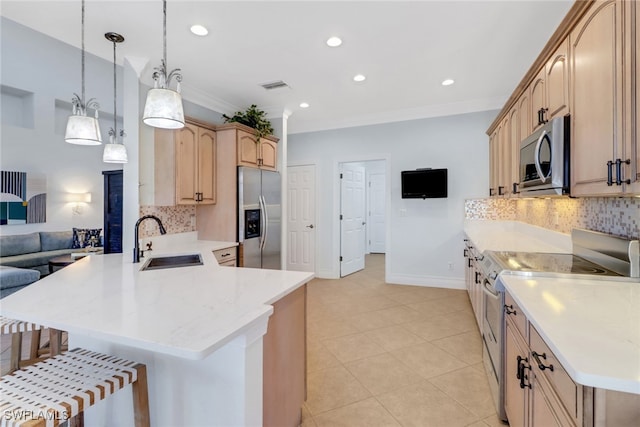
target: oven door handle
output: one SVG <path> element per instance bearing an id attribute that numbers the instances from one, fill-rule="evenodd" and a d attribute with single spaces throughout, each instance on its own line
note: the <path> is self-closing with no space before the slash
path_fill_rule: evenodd
<path id="1" fill-rule="evenodd" d="M 485 282 L 483 284 L 483 291 L 489 296 L 495 299 L 499 299 L 500 295 L 498 292 L 494 292 L 492 288 L 491 290 L 491 285 L 486 279 Z"/>

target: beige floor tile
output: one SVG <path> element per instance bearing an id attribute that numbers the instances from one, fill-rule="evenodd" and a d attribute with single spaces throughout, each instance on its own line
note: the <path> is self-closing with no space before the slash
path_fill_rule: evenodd
<path id="1" fill-rule="evenodd" d="M 469 309 L 466 309 L 443 315 L 443 318 L 453 324 L 462 331 L 466 332 L 475 331 L 479 336 L 481 331 L 479 331 L 475 316 L 470 306 Z"/>
<path id="2" fill-rule="evenodd" d="M 378 401 L 374 398 L 370 398 L 365 400 L 330 411 L 323 413 L 315 418 L 318 427 L 400 427 L 400 425 Z"/>
<path id="3" fill-rule="evenodd" d="M 431 300 L 451 297 L 455 297 L 460 291 L 458 290 L 442 288 L 421 286 L 417 286 L 412 290 L 416 296 L 418 298 Z"/>
<path id="4" fill-rule="evenodd" d="M 445 351 L 426 341 L 425 343 L 392 351 L 391 354 L 397 358 L 413 370 L 426 379 L 430 378 L 468 366 L 468 365 Z"/>
<path id="5" fill-rule="evenodd" d="M 324 340 L 323 344 L 337 359 L 344 363 L 355 360 L 361 359 L 386 352 L 383 348 L 370 338 L 363 333 L 359 333 L 351 335 Z"/>
<path id="6" fill-rule="evenodd" d="M 395 301 L 383 296 L 375 296 L 365 299 L 361 299 L 358 303 L 358 312 L 366 312 L 379 310 L 396 306 L 401 304 Z"/>
<path id="7" fill-rule="evenodd" d="M 420 312 L 427 316 L 428 318 L 433 317 L 439 316 L 451 313 L 459 310 L 456 306 L 449 304 L 443 304 L 443 300 L 446 300 L 446 298 L 440 298 L 436 299 L 428 300 L 410 304 L 407 304 L 408 307 Z"/>
<path id="8" fill-rule="evenodd" d="M 307 346 L 307 373 L 318 371 L 323 369 L 340 365 L 341 363 L 332 353 L 328 351 L 324 345 L 320 342 L 308 341 Z"/>
<path id="9" fill-rule="evenodd" d="M 428 341 L 432 341 L 451 336 L 460 334 L 465 332 L 465 327 L 454 322 L 447 316 L 443 315 L 437 316 L 431 317 L 424 321 L 420 322 L 412 322 L 403 325 L 406 329 Z"/>
<path id="10" fill-rule="evenodd" d="M 495 409 L 491 391 L 488 384 L 486 375 L 471 367 L 468 367 L 433 378 L 429 380 L 434 385 L 461 404 L 467 409 L 479 417 L 484 418 L 495 414 Z"/>
<path id="11" fill-rule="evenodd" d="M 346 320 L 348 321 L 359 330 L 363 332 L 375 329 L 386 327 L 390 325 L 390 321 L 382 315 L 383 310 L 378 310 L 362 313 L 356 314 L 351 316 Z"/>
<path id="12" fill-rule="evenodd" d="M 374 395 L 377 395 L 407 386 L 422 381 L 422 378 L 392 355 L 388 353 L 379 355 L 347 363 L 345 366 L 358 380 L 363 385 Z"/>
<path id="13" fill-rule="evenodd" d="M 380 395 L 376 397 L 389 412 L 405 427 L 450 427 L 465 426 L 478 420 L 476 416 L 471 413 L 444 393 L 428 382 L 424 381 L 401 389 Z"/>
<path id="14" fill-rule="evenodd" d="M 366 332 L 364 333 L 387 351 L 392 351 L 401 348 L 419 344 L 425 342 L 422 338 L 412 333 L 400 325 L 395 325 Z"/>
<path id="15" fill-rule="evenodd" d="M 417 322 L 425 320 L 429 317 L 420 312 L 412 309 L 406 306 L 397 306 L 379 311 L 380 316 L 391 324 L 403 324 L 409 322 Z"/>
<path id="16" fill-rule="evenodd" d="M 371 395 L 344 366 L 337 366 L 308 374 L 307 381 L 307 398 L 306 405 L 313 417 L 329 410 L 338 408 L 370 397 Z"/>
<path id="17" fill-rule="evenodd" d="M 475 369 L 479 372 L 485 374 L 486 371 L 485 370 L 484 363 L 482 362 L 479 362 L 470 366 Z"/>
<path id="18" fill-rule="evenodd" d="M 315 322 L 308 322 L 307 327 L 307 333 L 310 340 L 323 340 L 329 338 L 333 338 L 352 334 L 360 332 L 359 330 L 348 321 L 340 319 L 333 320 L 329 319 L 325 319 Z"/>
<path id="19" fill-rule="evenodd" d="M 475 332 L 467 332 L 462 334 L 436 340 L 432 341 L 435 345 L 460 359 L 470 365 L 476 364 L 482 361 L 482 338 Z"/>
<path id="20" fill-rule="evenodd" d="M 307 407 L 306 403 L 302 405 L 301 416 L 301 422 L 300 427 L 317 427 L 317 425 L 315 421 Z"/>
<path id="21" fill-rule="evenodd" d="M 473 423 L 468 425 L 467 427 L 487 427 L 487 425 L 482 421 L 477 421 Z"/>

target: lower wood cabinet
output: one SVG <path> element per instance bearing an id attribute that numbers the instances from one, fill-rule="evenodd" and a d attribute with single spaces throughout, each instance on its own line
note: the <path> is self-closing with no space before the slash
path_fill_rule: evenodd
<path id="1" fill-rule="evenodd" d="M 213 253 L 220 266 L 231 266 L 235 267 L 237 260 L 237 249 L 234 245 L 234 247 L 225 248 L 213 251 Z"/>
<path id="2" fill-rule="evenodd" d="M 263 339 L 263 427 L 298 427 L 301 422 L 301 409 L 306 397 L 306 284 L 297 289 L 273 304 L 274 311 L 269 320 L 267 332 Z"/>
<path id="3" fill-rule="evenodd" d="M 512 315 L 505 315 L 505 360 L 504 364 L 505 398 L 505 409 L 510 427 L 631 427 L 640 425 L 640 395 L 600 389 L 577 384 L 573 381 L 555 355 L 533 325 L 528 321 L 507 291 L 505 295 L 505 308 L 509 306 L 509 311 L 515 311 L 522 318 L 518 319 Z M 615 354 L 611 354 L 611 363 L 615 363 Z"/>

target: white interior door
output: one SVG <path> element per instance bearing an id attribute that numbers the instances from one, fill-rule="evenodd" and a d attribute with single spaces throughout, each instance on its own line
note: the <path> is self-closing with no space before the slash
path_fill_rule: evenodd
<path id="1" fill-rule="evenodd" d="M 341 180 L 341 262 L 340 275 L 342 277 L 360 270 L 364 269 L 366 212 L 365 207 L 365 167 L 346 163 L 342 165 Z"/>
<path id="2" fill-rule="evenodd" d="M 386 244 L 385 221 L 385 173 L 373 173 L 369 175 L 369 195 L 368 200 L 369 206 L 367 223 L 369 235 L 369 253 L 385 253 Z"/>
<path id="3" fill-rule="evenodd" d="M 316 231 L 315 210 L 315 165 L 288 167 L 287 177 L 288 205 L 287 234 L 288 244 L 287 261 L 286 270 L 315 272 L 315 235 Z"/>

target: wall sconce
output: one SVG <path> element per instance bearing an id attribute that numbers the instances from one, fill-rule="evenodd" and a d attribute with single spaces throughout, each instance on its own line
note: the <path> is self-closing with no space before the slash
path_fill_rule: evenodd
<path id="1" fill-rule="evenodd" d="M 73 215 L 81 215 L 83 210 L 82 205 L 86 203 L 91 203 L 92 194 L 89 192 L 85 193 L 66 193 L 65 198 L 66 202 L 73 203 L 72 210 Z"/>

